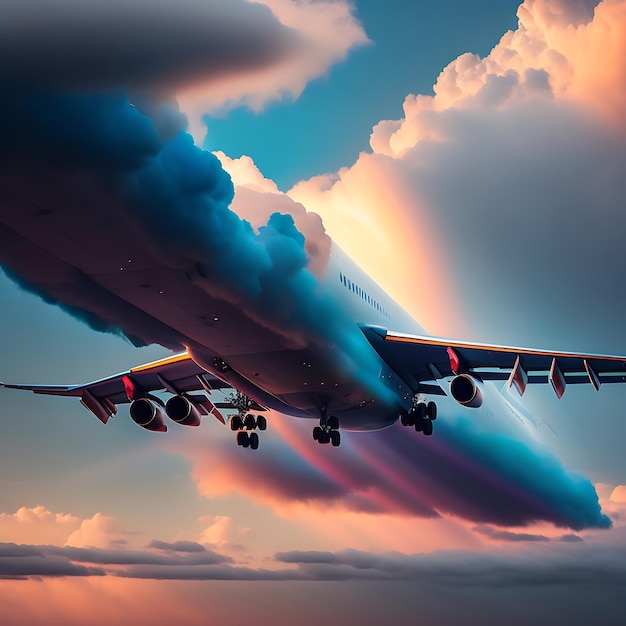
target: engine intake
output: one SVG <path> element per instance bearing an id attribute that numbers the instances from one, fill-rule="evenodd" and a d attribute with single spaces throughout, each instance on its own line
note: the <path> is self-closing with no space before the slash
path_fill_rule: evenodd
<path id="1" fill-rule="evenodd" d="M 453 398 L 460 404 L 467 407 L 476 408 L 481 407 L 483 400 L 483 395 L 481 390 L 482 384 L 480 381 L 467 374 L 461 374 L 452 379 L 450 386 L 450 392 Z"/>
<path id="2" fill-rule="evenodd" d="M 132 420 L 141 427 L 151 431 L 164 432 L 167 428 L 163 421 L 162 413 L 159 407 L 155 405 L 152 401 L 146 398 L 140 398 L 133 401 L 130 406 L 130 415 Z"/>
<path id="3" fill-rule="evenodd" d="M 189 426 L 199 426 L 201 419 L 199 411 L 188 398 L 182 395 L 176 395 L 169 398 L 166 404 L 166 414 L 171 420 L 179 424 Z"/>

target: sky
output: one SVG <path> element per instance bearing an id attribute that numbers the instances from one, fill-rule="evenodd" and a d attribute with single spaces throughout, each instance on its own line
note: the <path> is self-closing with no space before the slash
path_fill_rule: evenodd
<path id="1" fill-rule="evenodd" d="M 3 168 L 50 145 L 49 126 L 25 126 L 30 111 L 19 107 L 22 85 L 34 85 L 46 95 L 45 112 L 54 111 L 56 92 L 76 103 L 93 97 L 115 110 L 120 89 L 153 119 L 161 142 L 186 123 L 197 144 L 215 152 L 218 159 L 200 157 L 211 175 L 213 194 L 255 223 L 249 204 L 286 207 L 309 240 L 319 236 L 310 213 L 320 214 L 327 233 L 432 333 L 479 341 L 626 355 L 622 310 L 626 300 L 622 285 L 624 216 L 626 1 L 530 0 L 519 2 L 260 2 L 101 2 L 5 0 L 0 78 L 12 95 L 0 105 Z M 437 432 L 426 445 L 397 427 L 380 433 L 347 435 L 339 450 L 312 445 L 309 424 L 274 414 L 255 457 L 233 445 L 232 433 L 216 422 L 159 435 L 141 430 L 122 414 L 104 426 L 72 401 L 1 390 L 0 507 L 0 616 L 5 624 L 111 624 L 160 622 L 237 624 L 251 618 L 261 624 L 379 622 L 442 624 L 471 623 L 618 623 L 624 616 L 626 525 L 623 389 L 569 388 L 560 402 L 548 388 L 529 389 L 524 404 L 546 423 L 539 431 L 552 453 L 530 457 L 530 470 L 542 458 L 543 499 L 558 508 L 571 484 L 593 487 L 612 528 L 537 520 L 521 524 L 495 515 L 496 507 L 470 509 L 461 492 L 473 469 L 459 464 L 449 482 L 436 463 Z M 123 338 L 95 330 L 0 276 L 0 380 L 49 383 L 83 382 L 168 354 L 159 346 L 137 348 Z M 77 114 L 60 158 L 72 160 L 76 146 L 102 168 L 153 147 L 154 136 L 96 132 Z M 459 443 L 497 457 L 498 440 L 467 437 Z M 493 483 L 524 471 L 506 464 Z M 43 174 L 31 168 L 27 182 Z"/>

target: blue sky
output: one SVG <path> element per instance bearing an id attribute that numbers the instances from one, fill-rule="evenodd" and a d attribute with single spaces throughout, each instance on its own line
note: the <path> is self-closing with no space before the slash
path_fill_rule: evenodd
<path id="1" fill-rule="evenodd" d="M 329 235 L 432 333 L 512 345 L 626 354 L 623 314 L 626 294 L 622 284 L 626 145 L 624 0 L 526 0 L 516 17 L 519 2 L 310 2 L 219 0 L 88 2 L 53 0 L 81 18 L 73 23 L 52 10 L 24 34 L 7 19 L 0 27 L 13 63 L 0 60 L 0 80 L 16 76 L 51 90 L 89 92 L 95 83 L 127 92 L 164 129 L 177 127 L 179 117 L 144 95 L 154 89 L 179 103 L 198 139 L 199 119 L 208 121 L 207 148 L 224 152 L 223 163 L 235 183 L 235 202 L 252 222 L 278 202 L 297 213 L 294 201 L 321 215 Z M 0 576 L 0 621 L 11 625 L 50 623 L 51 615 L 66 624 L 148 624 L 165 618 L 187 624 L 204 624 L 209 613 L 226 625 L 253 619 L 260 624 L 379 623 L 415 624 L 416 604 L 425 623 L 588 623 L 591 614 L 606 624 L 622 620 L 626 505 L 624 387 L 607 384 L 599 393 L 579 384 L 558 401 L 547 387 L 530 389 L 523 400 L 534 415 L 550 424 L 539 431 L 549 448 L 532 488 L 555 471 L 576 486 L 592 483 L 614 528 L 573 530 L 541 522 L 524 527 L 481 523 L 467 511 L 468 494 L 447 490 L 446 472 L 434 476 L 430 449 L 397 429 L 371 434 L 347 434 L 340 450 L 321 450 L 311 442 L 310 423 L 274 415 L 257 456 L 240 455 L 230 430 L 207 420 L 197 429 L 174 427 L 165 435 L 145 432 L 130 421 L 125 409 L 105 427 L 74 401 L 0 389 Z M 161 346 L 137 349 L 120 337 L 97 332 L 24 290 L 0 273 L 0 381 L 69 383 L 102 377 L 168 354 Z M 0 193 L 21 176 L 6 145 L 28 159 L 29 111 L 20 108 L 14 116 L 0 115 Z M 91 33 L 87 76 L 70 60 L 85 31 Z M 34 168 L 22 178 L 34 193 L 47 191 Z M 499 457 L 502 449 L 485 436 L 473 450 Z M 5 3 L 14 13 L 43 6 L 36 0 Z M 549 480 L 541 497 L 559 504 L 558 484 Z M 70 117 L 70 148 L 87 136 Z M 236 19 L 225 22 L 226 45 L 211 6 Z M 419 506 L 439 509 L 440 518 L 415 515 Z M 169 47 L 161 36 L 173 23 Z M 0 104 L 0 114 L 11 110 L 11 99 Z M 133 23 L 144 11 L 154 19 Z M 465 481 L 473 467 L 459 466 Z M 251 196 L 259 206 L 241 206 Z"/>
<path id="2" fill-rule="evenodd" d="M 375 0 L 364 0 L 356 3 L 356 13 L 371 42 L 351 51 L 346 60 L 330 68 L 327 74 L 310 82 L 296 102 L 288 98 L 284 102 L 271 103 L 258 112 L 245 107 L 206 116 L 208 132 L 204 145 L 209 149 L 221 150 L 232 157 L 250 155 L 264 174 L 275 181 L 284 192 L 299 180 L 318 174 L 335 171 L 354 162 L 360 151 L 369 149 L 369 135 L 373 126 L 382 119 L 398 119 L 402 113 L 402 103 L 407 93 L 430 93 L 440 71 L 452 60 L 464 52 L 486 55 L 505 31 L 517 27 L 515 12 L 519 3 L 515 0 L 487 0 L 476 4 L 458 0 L 435 3 L 396 0 L 383 6 Z"/>

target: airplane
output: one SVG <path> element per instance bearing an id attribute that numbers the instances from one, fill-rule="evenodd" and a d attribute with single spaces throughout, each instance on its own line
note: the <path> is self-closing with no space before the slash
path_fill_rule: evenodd
<path id="1" fill-rule="evenodd" d="M 403 426 L 431 436 L 439 404 L 446 396 L 469 411 L 487 410 L 528 430 L 537 424 L 506 390 L 515 390 L 521 398 L 529 384 L 550 384 L 559 399 L 570 384 L 590 384 L 597 392 L 602 384 L 626 382 L 626 357 L 541 350 L 469 342 L 431 336 L 333 242 L 325 271 L 318 279 L 320 290 L 339 304 L 348 321 L 341 331 L 350 335 L 350 342 L 314 341 L 305 344 L 243 312 L 239 303 L 215 295 L 208 270 L 199 263 L 182 268 L 161 265 L 158 253 L 146 248 L 136 257 L 137 243 L 116 225 L 88 223 L 80 214 L 80 203 L 45 212 L 35 200 L 26 204 L 14 194 L 5 195 L 4 207 L 22 201 L 21 211 L 0 211 L 0 262 L 10 275 L 24 276 L 29 282 L 28 266 L 57 267 L 68 276 L 78 276 L 76 289 L 90 289 L 109 318 L 130 305 L 138 329 L 166 336 L 166 347 L 179 343 L 185 351 L 90 383 L 64 386 L 0 383 L 2 387 L 50 395 L 75 397 L 104 424 L 117 413 L 119 404 L 130 404 L 130 419 L 147 431 L 166 432 L 167 420 L 185 426 L 198 426 L 203 416 L 211 415 L 235 431 L 237 445 L 254 450 L 259 447 L 259 433 L 267 428 L 266 410 L 315 421 L 311 436 L 319 444 L 341 445 L 341 431 L 371 431 L 387 428 L 399 420 Z M 49 286 L 53 299 L 75 304 L 67 283 Z M 227 402 L 213 401 L 213 390 L 234 390 Z M 157 392 L 166 392 L 170 399 L 163 401 Z M 503 392 L 494 389 L 497 382 L 504 383 Z M 223 409 L 235 412 L 228 420 Z M 88 237 L 90 246 L 80 244 Z M 116 246 L 108 245 L 115 236 Z"/>

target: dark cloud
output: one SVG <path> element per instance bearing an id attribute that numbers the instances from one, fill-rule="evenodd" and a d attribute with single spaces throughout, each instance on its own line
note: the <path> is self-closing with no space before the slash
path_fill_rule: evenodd
<path id="1" fill-rule="evenodd" d="M 266 6 L 239 0 L 182 0 L 176 3 L 147 0 L 7 0 L 2 3 L 3 20 L 0 24 L 0 74 L 18 84 L 36 85 L 43 88 L 80 90 L 117 88 L 164 91 L 227 75 L 252 71 L 275 63 L 297 52 L 301 44 L 298 34 L 281 24 Z"/>
<path id="2" fill-rule="evenodd" d="M 194 542 L 179 542 L 171 544 L 155 541 L 153 550 L 78 548 L 71 546 L 0 544 L 0 576 L 86 576 L 112 574 L 119 572 L 121 567 L 123 572 L 136 571 L 139 577 L 164 578 L 175 577 L 170 574 L 176 571 L 182 572 L 180 578 L 188 578 L 191 571 L 205 572 L 198 577 L 206 576 L 206 572 L 216 568 L 220 571 L 228 571 L 233 568 L 228 564 L 233 562 L 231 558 L 207 549 Z M 152 572 L 153 576 L 148 576 L 145 572 Z M 166 576 L 161 572 L 171 572 Z M 84 562 L 92 566 L 83 566 Z M 228 578 L 236 578 L 235 574 Z"/>
<path id="3" fill-rule="evenodd" d="M 301 580 L 305 578 L 300 572 L 285 569 L 279 570 L 257 569 L 243 567 L 223 566 L 167 566 L 163 567 L 137 566 L 131 567 L 120 572 L 116 575 L 126 578 L 132 578 L 162 580 L 231 580 L 254 581 L 270 581 Z"/>
<path id="4" fill-rule="evenodd" d="M 119 550 L 92 548 L 78 548 L 70 546 L 60 547 L 48 546 L 43 548 L 47 554 L 51 554 L 66 558 L 72 561 L 94 563 L 101 565 L 174 565 L 178 566 L 189 565 L 212 565 L 230 562 L 230 558 L 206 549 L 202 551 L 174 553 L 170 550 L 165 553 L 161 550 L 157 552 L 146 550 Z"/>
<path id="5" fill-rule="evenodd" d="M 191 553 L 206 552 L 206 548 L 202 545 L 196 542 L 190 541 L 179 541 L 172 543 L 162 542 L 164 541 L 153 540 L 149 545 L 150 548 L 166 551 L 182 552 L 187 553 Z"/>
<path id="6" fill-rule="evenodd" d="M 309 580 L 411 580 L 449 587 L 490 587 L 497 588 L 536 587 L 566 585 L 585 586 L 589 584 L 613 587 L 622 587 L 626 569 L 623 547 L 615 549 L 581 544 L 574 549 L 551 551 L 533 549 L 524 554 L 510 553 L 487 554 L 483 553 L 454 551 L 412 555 L 397 553 L 374 554 L 355 550 L 345 550 L 334 553 L 322 552 L 301 552 L 297 551 L 277 553 L 276 561 L 298 565 L 298 570 Z"/>
<path id="7" fill-rule="evenodd" d="M 0 543 L 0 577 L 7 578 L 18 578 L 38 576 L 47 577 L 80 576 L 101 576 L 106 574 L 102 568 L 94 567 L 87 567 L 73 563 L 71 559 L 54 553 L 54 551 L 48 551 L 46 546 L 34 546 Z"/>
<path id="8" fill-rule="evenodd" d="M 337 370 L 341 381 L 349 370 L 385 402 L 398 403 L 395 395 L 379 379 L 379 366 L 368 343 L 337 300 L 322 289 L 310 269 L 305 240 L 290 215 L 275 213 L 257 231 L 228 208 L 233 196 L 232 182 L 214 155 L 195 146 L 191 137 L 183 131 L 175 114 L 162 105 L 154 120 L 131 105 L 124 94 L 74 94 L 21 90 L 0 103 L 0 132 L 5 139 L 0 148 L 0 220 L 5 224 L 0 231 L 0 262 L 20 285 L 61 306 L 96 330 L 125 333 L 134 343 L 158 343 L 177 350 L 184 344 L 194 346 L 194 337 L 204 337 L 207 314 L 223 308 L 222 331 L 239 334 L 241 322 L 258 326 L 258 341 L 291 348 L 339 345 L 340 362 L 328 362 L 329 372 Z M 146 307 L 134 303 L 147 299 L 153 302 Z"/>
<path id="9" fill-rule="evenodd" d="M 552 539 L 544 535 L 528 533 L 522 533 L 493 528 L 488 526 L 481 525 L 473 528 L 474 531 L 491 539 L 512 542 L 547 542 L 552 541 Z M 571 537 L 575 537 L 575 535 L 568 535 Z"/>
<path id="10" fill-rule="evenodd" d="M 389 514 L 431 518 L 446 514 L 479 523 L 501 526 L 525 526 L 544 520 L 560 527 L 578 530 L 591 527 L 608 528 L 612 522 L 602 511 L 593 484 L 580 474 L 567 471 L 548 447 L 530 439 L 520 440 L 503 433 L 481 414 L 467 415 L 452 400 L 439 401 L 440 415 L 436 422 L 434 435 L 430 439 L 398 425 L 376 433 L 346 433 L 344 437 L 340 454 L 331 454 L 312 443 L 309 425 L 288 422 L 279 426 L 287 440 L 265 439 L 263 455 L 241 457 L 227 440 L 219 447 L 213 440 L 214 452 L 209 458 L 204 454 L 205 442 L 186 449 L 192 456 L 196 465 L 195 477 L 210 494 L 215 472 L 236 462 L 244 471 L 222 478 L 230 490 L 243 492 L 252 498 L 279 506 L 295 501 L 373 514 Z M 295 450 L 280 450 L 286 444 L 295 446 Z M 253 485 L 245 478 L 250 475 L 257 477 Z M 494 410 L 506 410 L 494 403 Z"/>
<path id="11" fill-rule="evenodd" d="M 93 550 L 78 553 L 76 549 L 51 546 L 17 546 L 13 544 L 0 544 L 0 577 L 14 578 L 29 577 L 110 575 L 119 577 L 164 580 L 244 580 L 257 581 L 306 580 L 311 581 L 346 580 L 414 581 L 445 588 L 521 588 L 566 585 L 579 586 L 598 585 L 609 588 L 623 586 L 626 574 L 626 555 L 622 546 L 559 543 L 546 550 L 535 544 L 522 553 L 500 551 L 496 554 L 461 551 L 444 551 L 427 554 L 375 553 L 349 549 L 336 552 L 310 551 L 295 551 L 276 553 L 274 563 L 290 566 L 268 569 L 239 566 L 225 562 L 228 558 L 213 562 L 186 558 L 159 559 L 152 561 L 144 551 L 129 551 L 129 558 L 120 558 L 119 551 Z M 86 558 L 96 567 L 84 567 L 76 560 Z"/>

